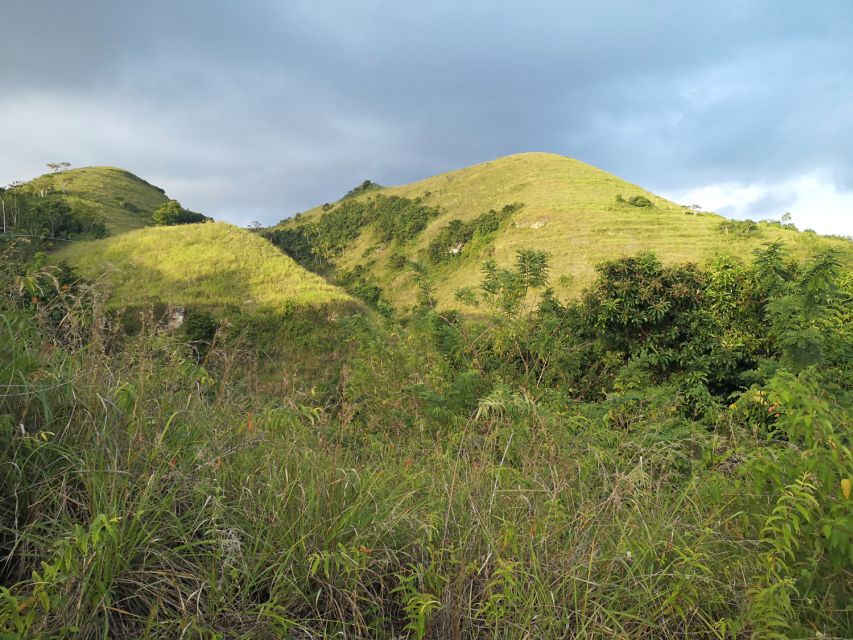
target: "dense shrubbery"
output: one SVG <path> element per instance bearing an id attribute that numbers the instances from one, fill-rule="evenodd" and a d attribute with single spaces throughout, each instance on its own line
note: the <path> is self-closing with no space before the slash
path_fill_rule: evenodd
<path id="1" fill-rule="evenodd" d="M 500 212 L 493 210 L 486 212 L 467 222 L 456 219 L 452 220 L 430 241 L 427 251 L 429 259 L 432 264 L 438 264 L 461 254 L 463 248 L 470 243 L 481 244 L 485 242 L 499 229 L 502 222 L 520 209 L 522 204 L 511 204 L 503 207 Z"/>
<path id="2" fill-rule="evenodd" d="M 108 235 L 107 227 L 97 215 L 80 206 L 73 208 L 63 199 L 51 194 L 39 195 L 21 187 L 1 192 L 3 217 L 0 233 L 0 240 L 23 237 L 28 238 L 33 249 L 48 247 L 55 241 L 72 240 L 83 238 L 101 238 Z"/>
<path id="3" fill-rule="evenodd" d="M 386 197 L 378 196 L 367 204 L 367 218 L 372 221 L 380 241 L 405 243 L 416 238 L 432 219 L 438 216 L 440 212 L 438 208 L 425 205 L 420 198 L 411 199 L 395 196 Z"/>
<path id="4" fill-rule="evenodd" d="M 345 288 L 347 292 L 362 300 L 372 307 L 381 310 L 385 313 L 390 313 L 391 308 L 388 301 L 384 299 L 382 290 L 372 279 L 367 265 L 358 265 L 351 269 L 341 269 L 336 272 L 335 283 Z"/>
<path id="5" fill-rule="evenodd" d="M 745 238 L 760 235 L 761 230 L 759 225 L 755 221 L 749 220 L 723 220 L 717 227 L 720 232 L 726 234 L 732 234 Z"/>
<path id="6" fill-rule="evenodd" d="M 177 200 L 169 200 L 155 210 L 152 217 L 155 224 L 165 226 L 172 226 L 186 224 L 191 224 L 207 222 L 211 219 L 199 213 L 193 212 L 183 208 Z"/>
<path id="7" fill-rule="evenodd" d="M 347 244 L 356 238 L 367 228 L 372 228 L 380 242 L 402 244 L 414 239 L 439 212 L 438 208 L 426 206 L 420 198 L 412 199 L 395 196 L 379 196 L 363 201 L 347 199 L 321 214 L 316 222 L 274 230 L 265 234 L 268 239 L 305 267 L 315 270 L 323 270 L 335 256 L 339 254 Z"/>
<path id="8" fill-rule="evenodd" d="M 830 253 L 799 264 L 777 244 L 765 246 L 750 264 L 723 257 L 706 266 L 664 265 L 649 253 L 602 264 L 595 284 L 578 300 L 560 300 L 551 286 L 548 255 L 533 249 L 521 250 L 511 267 L 486 261 L 480 286 L 459 292 L 458 300 L 477 305 L 478 320 L 436 307 L 428 268 L 411 263 L 422 306 L 404 322 L 347 317 L 316 334 L 326 312 L 222 321 L 201 313 L 175 334 L 152 322 L 125 336 L 103 308 L 99 288 L 75 281 L 72 274 L 9 255 L 0 264 L 4 295 L 0 311 L 0 634 L 16 637 L 446 637 L 764 638 L 853 636 L 851 410 L 853 406 L 853 280 Z M 295 376 L 289 364 L 314 350 Z M 188 341 L 209 345 L 203 359 Z M 263 362 L 270 380 L 256 379 Z"/>
<path id="9" fill-rule="evenodd" d="M 381 184 L 375 183 L 368 179 L 363 181 L 363 182 L 346 193 L 343 198 L 350 198 L 372 191 L 378 190 L 382 188 Z"/>

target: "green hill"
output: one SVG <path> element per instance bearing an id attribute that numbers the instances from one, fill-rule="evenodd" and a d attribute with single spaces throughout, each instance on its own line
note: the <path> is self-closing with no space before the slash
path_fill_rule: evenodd
<path id="1" fill-rule="evenodd" d="M 655 251 L 664 263 L 701 261 L 722 252 L 744 257 L 767 241 L 783 240 L 795 255 L 804 255 L 817 246 L 833 246 L 850 255 L 850 242 L 795 231 L 778 224 L 739 225 L 734 223 L 725 228 L 723 216 L 690 210 L 581 161 L 548 153 L 521 153 L 429 178 L 409 185 L 369 190 L 283 221 L 268 232 L 275 243 L 304 262 L 309 249 L 326 257 L 339 275 L 361 274 L 382 289 L 397 308 L 413 304 L 415 295 L 403 259 L 419 261 L 430 266 L 440 304 L 450 302 L 455 288 L 479 284 L 482 260 L 492 256 L 499 264 L 510 264 L 519 248 L 544 249 L 552 255 L 553 281 L 562 278 L 565 293 L 574 294 L 591 282 L 598 262 L 647 250 Z M 405 216 L 420 216 L 424 228 L 408 235 L 396 232 L 395 212 Z M 652 206 L 634 206 L 629 201 L 636 197 L 646 198 Z M 408 204 L 393 200 L 395 196 L 415 201 Z M 359 212 L 353 203 L 363 203 L 366 212 Z M 361 229 L 353 233 L 351 226 L 361 221 Z M 514 204 L 522 205 L 516 210 L 502 208 Z"/>
<path id="2" fill-rule="evenodd" d="M 112 298 L 124 305 L 139 304 L 155 300 L 166 304 L 217 307 L 234 305 L 242 309 L 263 309 L 280 310 L 290 305 L 321 305 L 332 302 L 351 300 L 347 295 L 318 276 L 309 272 L 254 233 L 225 223 L 210 223 L 141 229 L 100 240 L 73 244 L 58 251 L 56 257 L 69 263 L 88 279 L 108 279 L 113 287 Z"/>
<path id="3" fill-rule="evenodd" d="M 62 198 L 73 208 L 97 214 L 103 221 L 112 234 L 119 233 L 152 225 L 151 217 L 154 210 L 168 200 L 163 190 L 127 171 L 112 167 L 84 167 L 40 176 L 25 184 L 23 188 L 39 195 Z"/>

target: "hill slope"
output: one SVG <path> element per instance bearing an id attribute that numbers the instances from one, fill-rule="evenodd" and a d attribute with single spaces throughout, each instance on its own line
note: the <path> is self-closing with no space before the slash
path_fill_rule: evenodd
<path id="1" fill-rule="evenodd" d="M 154 210 L 168 200 L 163 190 L 127 171 L 112 167 L 84 167 L 41 176 L 24 185 L 37 193 L 44 193 L 51 197 L 61 197 L 73 208 L 81 208 L 99 215 L 112 234 L 119 233 L 152 225 L 151 217 Z"/>
<path id="2" fill-rule="evenodd" d="M 321 223 L 348 202 L 367 203 L 394 196 L 420 200 L 421 206 L 438 209 L 439 213 L 431 217 L 422 231 L 404 242 L 383 240 L 374 223 L 329 255 L 336 271 L 360 269 L 383 288 L 396 307 L 404 307 L 414 302 L 414 290 L 399 258 L 388 261 L 392 254 L 430 264 L 430 242 L 439 236 L 454 237 L 446 230 L 453 219 L 469 224 L 483 214 L 517 202 L 523 207 L 500 220 L 500 227 L 478 241 L 444 246 L 441 251 L 454 253 L 430 265 L 437 288 L 439 303 L 448 304 L 455 288 L 479 284 L 481 264 L 486 257 L 493 257 L 500 264 L 510 264 L 519 248 L 546 249 L 552 256 L 553 281 L 564 275 L 564 292 L 574 294 L 593 280 L 595 265 L 601 261 L 652 249 L 665 263 L 701 261 L 721 252 L 744 256 L 763 243 L 782 239 L 795 254 L 804 254 L 818 246 L 834 246 L 850 254 L 851 243 L 838 239 L 830 239 L 762 223 L 750 236 L 720 229 L 721 216 L 691 211 L 581 161 L 549 153 L 522 153 L 461 169 L 410 184 L 364 193 L 281 222 L 273 230 L 297 230 Z M 648 199 L 654 206 L 640 207 L 616 200 L 618 194 L 627 199 L 637 195 Z"/>
<path id="3" fill-rule="evenodd" d="M 74 244 L 58 251 L 56 257 L 69 263 L 88 279 L 107 278 L 113 285 L 113 299 L 126 306 L 155 300 L 168 304 L 220 307 L 235 305 L 244 308 L 282 309 L 291 304 L 316 305 L 351 300 L 347 295 L 318 276 L 307 271 L 256 234 L 225 223 L 210 223 L 143 229 L 100 240 Z"/>

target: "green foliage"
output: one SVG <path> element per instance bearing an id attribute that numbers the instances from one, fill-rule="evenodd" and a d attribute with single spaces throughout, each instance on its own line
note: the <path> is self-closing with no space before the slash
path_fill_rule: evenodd
<path id="1" fill-rule="evenodd" d="M 200 223 L 209 221 L 210 219 L 202 214 L 190 211 L 183 208 L 177 200 L 170 200 L 159 207 L 152 213 L 152 219 L 156 225 L 165 226 Z"/>
<path id="2" fill-rule="evenodd" d="M 358 265 L 350 270 L 338 270 L 335 282 L 356 297 L 362 300 L 372 307 L 390 312 L 390 308 L 386 300 L 384 299 L 382 289 L 372 281 L 369 269 L 364 265 Z"/>
<path id="3" fill-rule="evenodd" d="M 735 235 L 739 237 L 746 238 L 761 235 L 761 229 L 759 224 L 751 220 L 724 220 L 718 224 L 717 229 L 722 233 Z"/>
<path id="4" fill-rule="evenodd" d="M 182 327 L 189 343 L 196 351 L 201 359 L 205 357 L 213 344 L 214 340 L 219 324 L 215 317 L 208 311 L 201 310 L 187 309 L 185 315 Z"/>
<path id="5" fill-rule="evenodd" d="M 853 522 L 851 435 L 850 284 L 849 272 L 824 253 L 802 263 L 771 243 L 749 263 L 722 257 L 707 265 L 669 265 L 646 253 L 600 265 L 596 283 L 580 299 L 559 299 L 551 287 L 552 258 L 540 249 L 523 249 L 509 265 L 486 263 L 480 285 L 460 290 L 460 299 L 477 301 L 476 316 L 439 308 L 431 271 L 422 262 L 411 265 L 419 308 L 403 321 L 354 314 L 335 322 L 328 307 L 266 311 L 192 305 L 179 332 L 143 318 L 135 335 L 121 335 L 120 319 L 103 307 L 104 292 L 39 257 L 13 266 L 0 261 L 0 496 L 0 536 L 0 635 L 11 637 L 462 637 L 773 638 L 853 635 L 850 611 Z M 173 236 L 181 247 L 234 245 L 286 259 L 252 233 L 218 224 L 128 234 L 147 254 Z M 215 338 L 202 360 L 187 340 L 208 337 L 216 324 Z M 211 287 L 214 275 L 189 272 L 183 262 L 174 269 Z M 373 272 L 366 266 L 347 271 L 353 283 Z M 814 326 L 828 337 L 815 343 Z"/>
<path id="6" fill-rule="evenodd" d="M 382 186 L 369 180 L 364 180 L 363 182 L 346 193 L 344 198 L 351 198 L 372 191 L 382 189 Z"/>
<path id="7" fill-rule="evenodd" d="M 10 210 L 14 202 L 14 216 L 11 210 L 5 221 L 5 234 L 0 233 L 0 243 L 4 243 L 7 238 L 12 240 L 23 239 L 28 245 L 27 249 L 30 254 L 40 250 L 48 250 L 59 242 L 84 240 L 94 238 L 102 238 L 108 235 L 108 229 L 99 216 L 78 206 L 74 208 L 64 199 L 51 196 L 41 197 L 23 193 L 16 193 L 12 196 L 0 194 L 2 198 L 10 200 Z"/>
<path id="8" fill-rule="evenodd" d="M 481 287 L 481 294 L 484 300 L 492 306 L 504 313 L 510 314 L 517 312 L 527 298 L 529 293 L 543 289 L 548 285 L 549 267 L 548 257 L 544 252 L 532 249 L 522 249 L 517 252 L 515 269 L 507 269 L 499 268 L 493 260 L 486 261 L 483 266 L 484 277 Z"/>
<path id="9" fill-rule="evenodd" d="M 382 241 L 388 243 L 395 241 L 399 243 L 403 243 L 414 240 L 426 226 L 430 220 L 439 215 L 440 211 L 436 208 L 424 205 L 419 197 L 412 200 L 396 196 L 378 196 L 367 204 L 366 219 L 371 220 L 378 237 Z"/>
<path id="10" fill-rule="evenodd" d="M 48 240 L 72 239 L 87 235 L 96 238 L 102 238 L 109 234 L 106 227 L 94 214 L 86 212 L 74 212 L 64 200 L 42 199 L 31 204 L 29 211 L 24 217 L 21 229 L 33 237 L 43 236 Z"/>
<path id="11" fill-rule="evenodd" d="M 312 241 L 314 228 L 308 225 L 291 228 L 276 229 L 262 234 L 272 243 L 301 265 L 315 272 L 321 273 L 328 270 L 329 264 L 322 256 L 314 251 L 314 245 Z"/>
<path id="12" fill-rule="evenodd" d="M 418 262 L 413 261 L 408 263 L 409 268 L 412 274 L 412 278 L 417 288 L 417 296 L 418 304 L 421 308 L 434 309 L 436 305 L 435 292 L 436 290 L 430 272 L 426 266 Z"/>
<path id="13" fill-rule="evenodd" d="M 505 205 L 499 212 L 492 209 L 468 222 L 456 219 L 449 221 L 429 243 L 427 253 L 432 264 L 439 264 L 462 254 L 462 250 L 471 242 L 479 247 L 488 242 L 498 230 L 503 222 L 521 208 L 521 204 Z"/>
<path id="14" fill-rule="evenodd" d="M 327 267 L 336 256 L 366 229 L 371 228 L 380 242 L 403 244 L 417 237 L 431 219 L 440 214 L 438 209 L 424 205 L 419 197 L 413 200 L 396 196 L 378 195 L 374 198 L 366 200 L 346 199 L 333 208 L 323 212 L 316 222 L 269 231 L 265 237 L 305 267 L 319 271 Z"/>
<path id="15" fill-rule="evenodd" d="M 833 252 L 823 252 L 801 269 L 796 278 L 788 281 L 774 291 L 774 298 L 767 304 L 767 317 L 770 323 L 771 334 L 782 351 L 782 364 L 797 372 L 808 366 L 827 363 L 839 365 L 853 358 L 853 332 L 850 328 L 851 308 L 853 301 L 853 291 L 841 289 L 839 276 L 841 265 Z"/>
<path id="16" fill-rule="evenodd" d="M 389 268 L 398 271 L 404 268 L 408 262 L 406 256 L 396 253 L 389 255 L 388 264 Z"/>
<path id="17" fill-rule="evenodd" d="M 633 195 L 626 199 L 621 194 L 617 194 L 615 199 L 618 204 L 625 204 L 640 208 L 648 208 L 654 206 L 650 199 L 641 195 Z"/>

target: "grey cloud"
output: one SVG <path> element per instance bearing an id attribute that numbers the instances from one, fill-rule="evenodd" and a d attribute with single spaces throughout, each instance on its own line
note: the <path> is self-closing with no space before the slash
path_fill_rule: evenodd
<path id="1" fill-rule="evenodd" d="M 819 169 L 831 171 L 839 187 L 850 189 L 853 173 L 853 40 L 849 36 L 853 7 L 845 0 L 809 5 L 792 1 L 689 3 L 661 0 L 598 3 L 530 2 L 231 2 L 224 1 L 117 3 L 110 0 L 4 2 L 0 27 L 0 116 L 0 145 L 16 152 L 0 157 L 0 176 L 21 179 L 58 155 L 76 163 L 120 164 L 166 187 L 190 207 L 237 221 L 255 218 L 268 222 L 333 198 L 366 177 L 387 183 L 399 183 L 522 150 L 545 150 L 578 157 L 657 191 L 682 191 L 717 182 L 779 182 Z"/>

